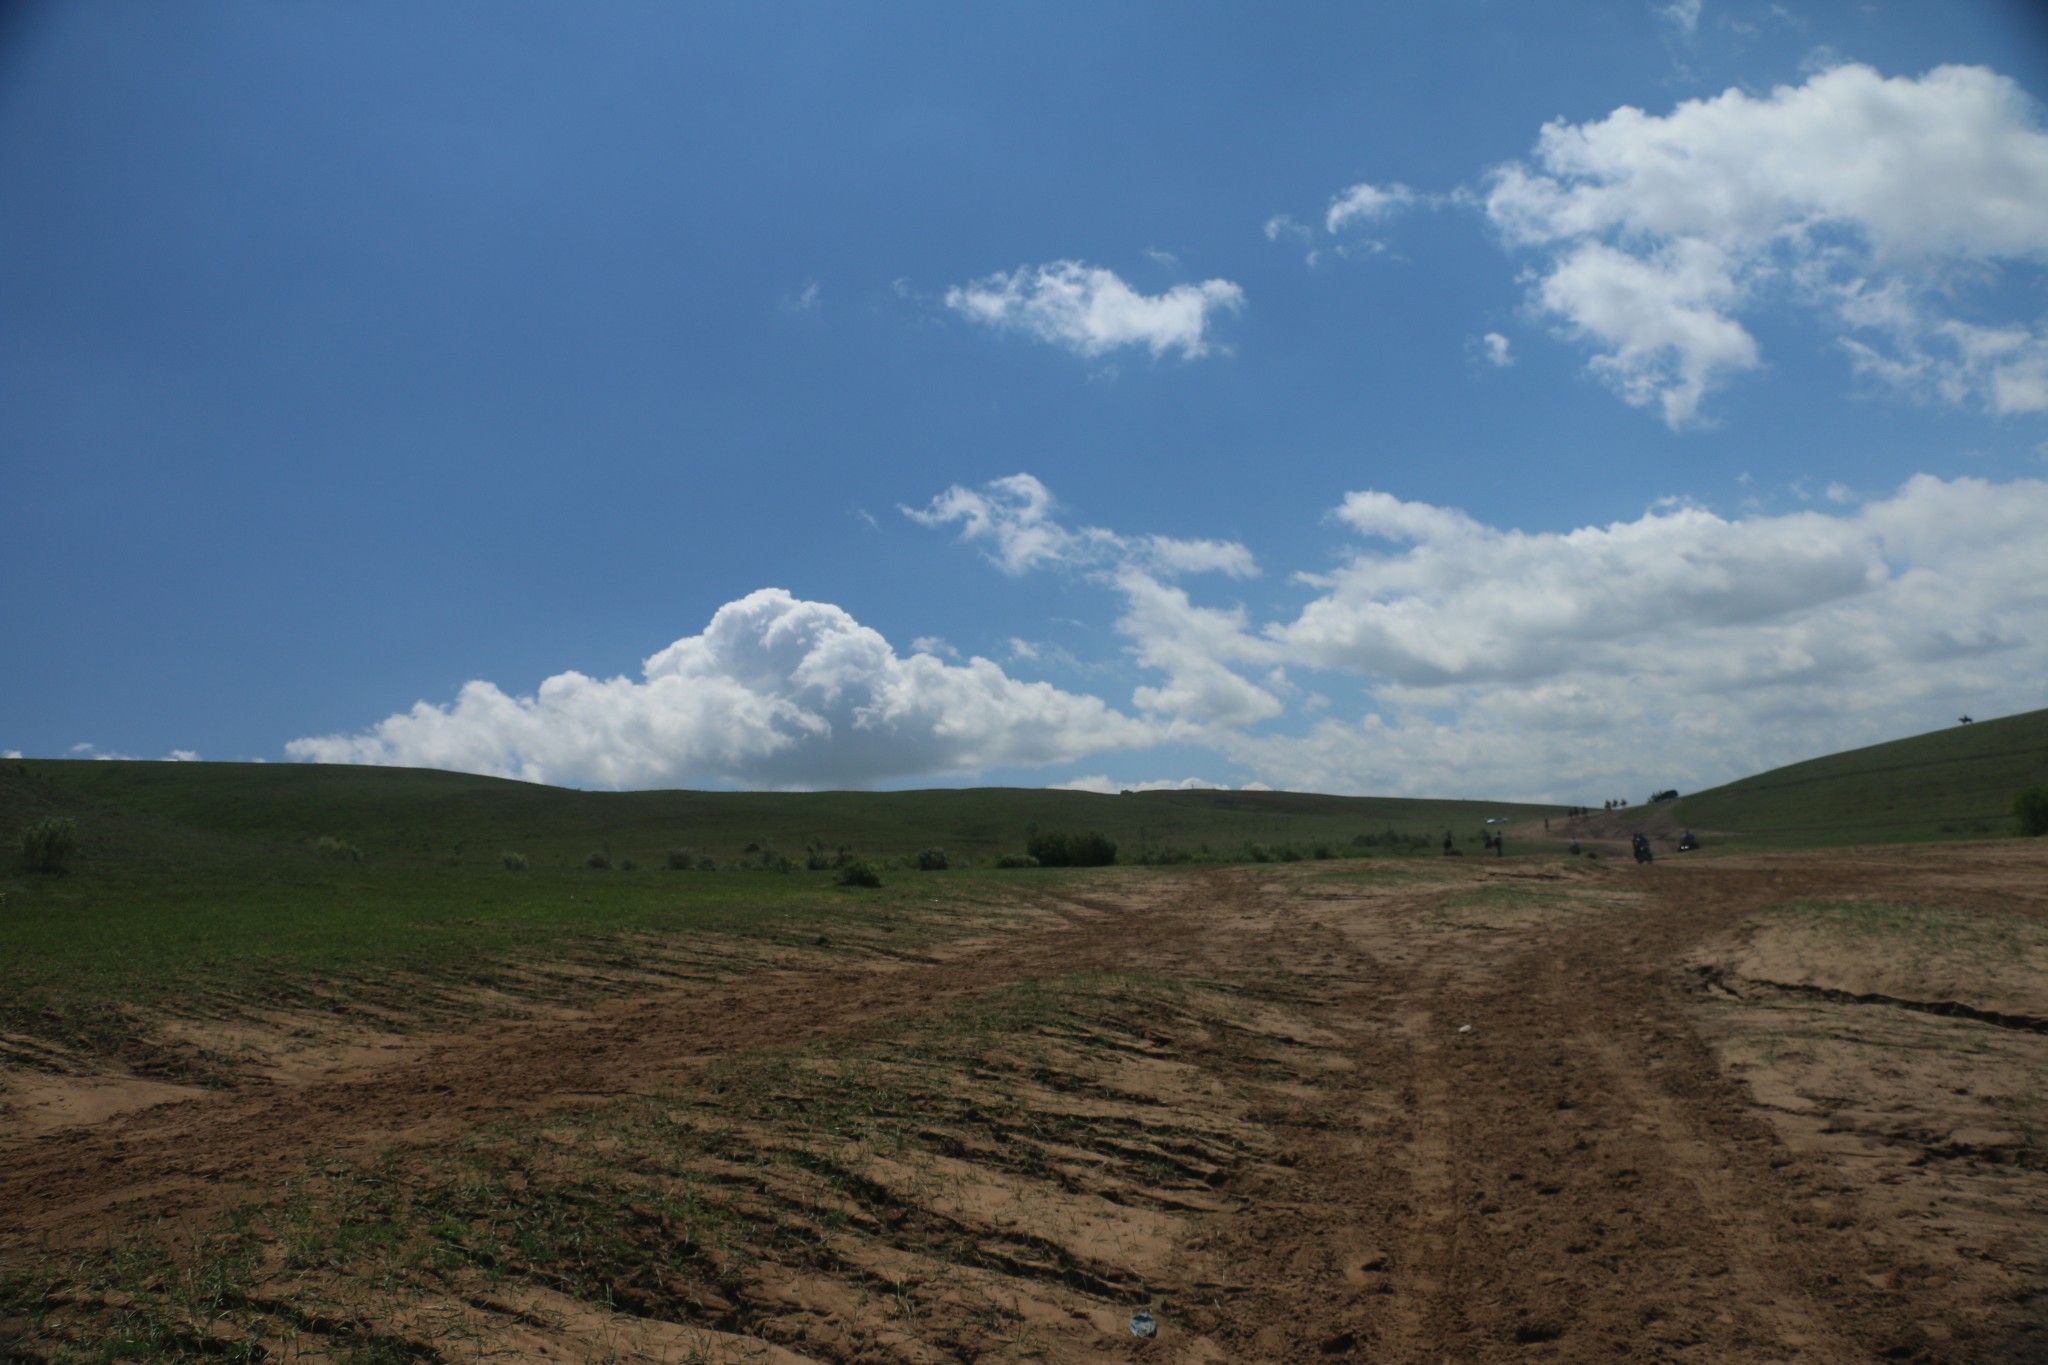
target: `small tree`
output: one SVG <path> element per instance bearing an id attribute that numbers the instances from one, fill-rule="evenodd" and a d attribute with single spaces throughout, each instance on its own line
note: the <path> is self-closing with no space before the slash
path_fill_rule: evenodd
<path id="1" fill-rule="evenodd" d="M 75 821 L 64 817 L 48 817 L 31 826 L 21 834 L 19 846 L 23 864 L 31 872 L 56 873 L 65 871 L 77 848 L 77 833 Z"/>
<path id="2" fill-rule="evenodd" d="M 501 853 L 501 860 L 505 870 L 515 872 L 527 870 L 528 860 L 524 854 L 510 851 Z"/>
<path id="3" fill-rule="evenodd" d="M 2048 834 L 2048 786 L 2031 788 L 2020 793 L 2015 799 L 2013 808 L 2021 835 L 2032 837 Z"/>

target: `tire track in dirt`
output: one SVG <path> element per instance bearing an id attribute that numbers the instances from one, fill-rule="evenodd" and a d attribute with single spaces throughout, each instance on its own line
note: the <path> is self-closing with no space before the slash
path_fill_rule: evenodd
<path id="1" fill-rule="evenodd" d="M 1869 892 L 1889 883 L 1883 872 L 1831 865 L 1815 873 L 1696 864 L 1654 880 L 1603 871 L 1585 884 L 1624 901 L 1521 929 L 1480 926 L 1436 961 L 1415 926 L 1444 900 L 1439 886 L 1322 904 L 1295 895 L 1284 877 L 1238 891 L 1236 915 L 1271 977 L 1329 958 L 1331 931 L 1349 940 L 1341 957 L 1358 986 L 1325 999 L 1296 993 L 1305 1015 L 1341 1034 L 1353 1067 L 1275 1114 L 1283 1178 L 1264 1177 L 1241 1191 L 1248 1207 L 1232 1239 L 1238 1279 L 1261 1287 L 1201 1326 L 1254 1359 L 1366 1358 L 1392 1361 L 1777 1360 L 1829 1365 L 1916 1353 L 1910 1313 L 1882 1288 L 1890 1265 L 1883 1239 L 1824 1176 L 1785 1151 L 1685 1020 L 1695 983 L 1678 966 L 1689 947 L 1788 897 Z M 1271 1082 L 1271 1073 L 1226 1056 L 1208 1063 Z"/>

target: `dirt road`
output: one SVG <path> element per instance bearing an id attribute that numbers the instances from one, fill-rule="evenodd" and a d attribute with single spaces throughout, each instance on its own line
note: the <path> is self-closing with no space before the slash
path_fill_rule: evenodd
<path id="1" fill-rule="evenodd" d="M 1623 865 L 1461 860 L 1235 869 L 1124 880 L 1047 903 L 1008 932 L 917 954 L 836 958 L 415 1043 L 392 1060 L 294 1084 L 260 1083 L 40 1135 L 0 1135 L 0 1256 L 44 1279 L 4 1324 L 26 1358 L 53 1358 L 147 1309 L 153 1322 L 199 1311 L 161 1287 L 49 1268 L 152 1222 L 161 1254 L 175 1258 L 231 1222 L 242 1286 L 152 1341 L 249 1344 L 275 1358 L 330 1358 L 366 1343 L 421 1358 L 1565 1361 L 2048 1360 L 2048 1169 L 2034 1135 L 2048 1063 L 2048 1013 L 2029 992 L 2048 948 L 2048 848 L 2001 846 Z M 1926 907 L 1957 926 L 1909 970 L 1894 941 L 1801 914 L 1808 905 Z M 373 1280 L 343 1233 L 368 1219 L 440 1251 Z M 503 1231 L 558 1207 L 607 1232 L 602 1256 Z M 336 1174 L 373 1162 L 397 1195 L 352 1214 Z M 1983 970 L 1954 973 L 1983 928 L 1996 949 Z M 503 1211 L 473 1191 L 500 1178 L 519 1192 Z M 1126 1328 L 1141 1306 L 1160 1323 L 1149 1341 Z"/>

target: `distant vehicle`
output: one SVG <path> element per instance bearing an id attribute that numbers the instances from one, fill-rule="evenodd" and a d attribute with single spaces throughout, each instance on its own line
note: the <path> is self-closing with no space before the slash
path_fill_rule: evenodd
<path id="1" fill-rule="evenodd" d="M 1632 844 L 1635 861 L 1639 864 L 1651 862 L 1653 858 L 1653 852 L 1649 838 L 1644 834 L 1638 833 L 1633 836 Z"/>
<path id="2" fill-rule="evenodd" d="M 1488 825 L 1498 825 L 1508 823 L 1508 817 L 1490 817 L 1483 822 Z"/>
<path id="3" fill-rule="evenodd" d="M 1677 845 L 1678 851 L 1696 851 L 1700 845 L 1693 831 L 1688 828 L 1683 834 Z"/>

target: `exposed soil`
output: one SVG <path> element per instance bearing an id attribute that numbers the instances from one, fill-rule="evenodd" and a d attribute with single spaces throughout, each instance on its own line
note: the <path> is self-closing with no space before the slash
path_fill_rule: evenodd
<path id="1" fill-rule="evenodd" d="M 1473 858 L 1275 866 L 1126 878 L 1022 907 L 1001 931 L 890 953 L 826 943 L 690 981 L 652 970 L 570 1008 L 529 1009 L 462 1030 L 339 1035 L 329 1063 L 253 1063 L 222 1089 L 145 1094 L 151 1108 L 65 1108 L 55 1081 L 0 1126 L 0 1259 L 23 1286 L 1 1313 L 0 1355 L 85 1359 L 119 1336 L 131 1355 L 202 1355 L 241 1346 L 274 1358 L 853 1360 L 2018 1361 L 2048 1359 L 2048 1002 L 2048 846 L 2003 844 L 1601 864 Z M 1140 1308 L 1159 1323 L 1149 1341 L 1128 1330 Z"/>

